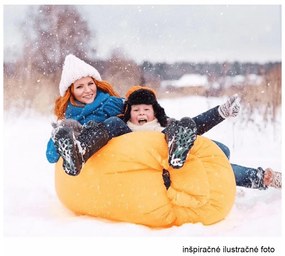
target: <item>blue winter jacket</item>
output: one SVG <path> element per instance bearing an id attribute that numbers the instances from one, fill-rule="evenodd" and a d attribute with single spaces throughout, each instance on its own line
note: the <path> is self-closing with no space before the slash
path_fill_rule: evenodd
<path id="1" fill-rule="evenodd" d="M 107 93 L 106 93 L 98 89 L 96 97 L 93 103 L 87 104 L 83 107 L 79 107 L 72 105 L 69 101 L 65 114 L 66 119 L 73 119 L 79 121 L 83 125 L 89 121 L 93 120 L 97 122 L 103 122 L 108 118 L 123 113 L 123 107 L 124 99 L 119 97 L 111 96 Z M 47 160 L 51 163 L 56 163 L 60 157 L 55 146 L 54 142 L 50 139 L 47 145 L 46 154 Z"/>

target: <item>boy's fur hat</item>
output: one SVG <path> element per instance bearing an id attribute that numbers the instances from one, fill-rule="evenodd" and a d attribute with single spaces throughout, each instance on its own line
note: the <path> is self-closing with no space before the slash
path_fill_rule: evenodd
<path id="1" fill-rule="evenodd" d="M 126 94 L 126 99 L 124 105 L 124 114 L 123 119 L 126 123 L 130 118 L 131 106 L 134 105 L 144 104 L 148 105 L 152 105 L 154 110 L 155 116 L 162 127 L 166 127 L 167 123 L 167 117 L 165 113 L 165 111 L 160 105 L 157 100 L 155 91 L 151 88 L 142 86 L 132 86 Z"/>

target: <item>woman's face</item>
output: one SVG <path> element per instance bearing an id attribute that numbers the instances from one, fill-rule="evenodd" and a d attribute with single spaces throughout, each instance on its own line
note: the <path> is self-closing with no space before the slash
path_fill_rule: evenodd
<path id="1" fill-rule="evenodd" d="M 75 99 L 85 104 L 88 104 L 93 102 L 96 96 L 97 92 L 97 87 L 92 78 L 90 77 L 85 77 L 75 81 L 72 86 L 71 90 Z"/>
<path id="2" fill-rule="evenodd" d="M 154 110 L 152 105 L 140 104 L 138 105 L 132 105 L 131 107 L 130 118 L 130 122 L 137 125 L 142 125 L 155 119 L 155 115 Z"/>

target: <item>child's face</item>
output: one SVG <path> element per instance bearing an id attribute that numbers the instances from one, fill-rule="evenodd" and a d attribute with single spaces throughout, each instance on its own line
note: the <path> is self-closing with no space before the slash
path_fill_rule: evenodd
<path id="1" fill-rule="evenodd" d="M 97 93 L 97 89 L 96 85 L 91 77 L 85 77 L 75 81 L 72 87 L 72 92 L 76 100 L 77 100 L 85 104 L 88 104 L 93 102 L 95 98 Z"/>
<path id="2" fill-rule="evenodd" d="M 155 118 L 154 110 L 152 105 L 140 104 L 138 105 L 132 105 L 131 107 L 130 118 L 130 122 L 137 125 L 142 125 L 146 123 L 154 120 Z"/>

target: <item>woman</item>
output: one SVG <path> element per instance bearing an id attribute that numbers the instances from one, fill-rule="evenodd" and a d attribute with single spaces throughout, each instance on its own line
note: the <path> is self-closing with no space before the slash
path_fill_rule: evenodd
<path id="1" fill-rule="evenodd" d="M 69 126 L 75 124 L 70 122 L 60 122 L 53 125 L 58 127 L 54 129 L 53 133 L 54 141 L 50 139 L 47 146 L 46 155 L 49 162 L 53 163 L 57 162 L 60 156 L 69 161 L 64 161 L 64 168 L 67 173 L 71 175 L 77 175 L 81 168 L 81 160 L 85 161 L 96 151 L 107 143 L 110 138 L 121 135 L 127 131 L 120 129 L 120 125 L 107 118 L 123 113 L 123 98 L 120 98 L 109 83 L 102 81 L 100 75 L 96 69 L 73 55 L 68 55 L 65 60 L 59 88 L 60 96 L 55 103 L 54 113 L 58 120 L 75 120 L 84 126 L 84 132 L 80 133 L 81 138 L 90 139 L 89 143 L 94 143 L 98 148 L 91 151 L 87 144 L 80 146 L 84 153 L 84 157 L 67 159 L 76 146 L 68 141 L 67 136 L 71 129 L 65 130 L 60 130 L 60 126 Z M 77 131 L 82 130 L 77 125 Z"/>

